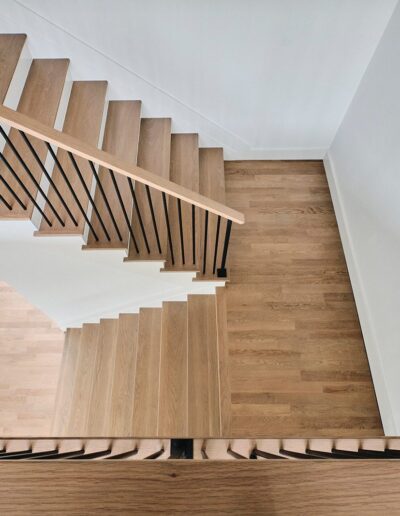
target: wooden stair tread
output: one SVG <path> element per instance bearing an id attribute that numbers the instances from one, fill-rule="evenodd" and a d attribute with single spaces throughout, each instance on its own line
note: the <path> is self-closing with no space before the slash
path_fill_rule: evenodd
<path id="1" fill-rule="evenodd" d="M 216 437 L 220 435 L 219 383 L 219 376 L 216 307 L 214 295 L 188 295 L 188 426 L 189 435 L 195 437 Z"/>
<path id="2" fill-rule="evenodd" d="M 162 309 L 158 308 L 144 308 L 140 310 L 139 319 L 139 328 L 137 362 L 137 366 L 135 381 L 135 393 L 133 427 L 133 435 L 151 437 L 157 437 L 160 384 L 160 364 L 161 342 L 161 331 Z"/>
<path id="3" fill-rule="evenodd" d="M 17 110 L 49 126 L 54 126 L 69 64 L 69 59 L 33 59 L 22 93 Z M 15 200 L 13 196 L 6 190 L 4 185 L 0 183 L 0 192 L 13 208 L 11 213 L 4 205 L 0 205 L 0 217 L 30 219 L 33 209 L 33 204 L 13 177 L 2 161 L 0 162 L 0 171 L 4 178 L 26 206 L 27 210 L 23 209 Z M 43 172 L 17 130 L 10 129 L 9 137 L 35 178 L 39 182 Z M 36 197 L 37 189 L 8 144 L 4 149 L 4 156 L 24 183 L 32 195 Z M 43 142 L 32 137 L 28 137 L 43 163 L 46 159 L 47 149 Z"/>
<path id="4" fill-rule="evenodd" d="M 139 318 L 138 314 L 121 314 L 119 318 L 116 350 L 111 395 L 111 409 L 108 426 L 106 428 L 106 435 L 125 437 L 132 436 L 132 420 L 134 416 L 134 396 L 135 378 L 138 348 L 138 336 Z"/>
<path id="5" fill-rule="evenodd" d="M 146 232 L 150 253 L 147 252 L 136 211 L 132 211 L 132 224 L 140 253 L 137 252 L 131 239 L 127 260 L 162 259 L 166 257 L 167 243 L 167 233 L 161 193 L 154 189 L 150 189 L 150 193 L 162 252 L 160 256 L 145 186 L 136 181 L 135 191 L 139 209 Z M 171 118 L 143 118 L 141 122 L 137 165 L 166 179 L 170 179 L 171 122 Z"/>
<path id="6" fill-rule="evenodd" d="M 199 190 L 201 194 L 221 203 L 225 203 L 225 186 L 224 169 L 223 148 L 201 148 L 199 151 L 199 167 L 200 171 L 199 184 Z M 215 256 L 215 249 L 218 221 L 218 216 L 211 213 L 208 215 L 206 256 L 204 253 L 205 218 L 202 210 L 200 225 L 200 230 L 199 243 L 200 249 L 199 253 L 200 271 L 195 278 L 206 280 L 213 279 L 221 262 L 226 224 L 226 219 L 221 219 L 219 226 L 219 234 L 217 250 L 217 254 Z M 215 272 L 214 269 L 214 257 L 215 259 Z"/>
<path id="7" fill-rule="evenodd" d="M 159 416 L 158 431 L 159 436 L 169 436 L 182 437 L 188 435 L 187 407 L 188 401 L 188 381 L 187 358 L 188 349 L 187 340 L 187 302 L 164 302 L 162 310 L 161 338 Z"/>
<path id="8" fill-rule="evenodd" d="M 137 164 L 138 145 L 139 139 L 141 101 L 109 101 L 102 149 L 114 155 L 128 163 Z M 111 240 L 108 241 L 96 214 L 92 211 L 91 222 L 100 240 L 96 242 L 93 233 L 89 232 L 88 244 L 83 248 L 117 248 L 128 249 L 129 231 L 108 169 L 100 167 L 98 174 L 122 238 L 121 242 L 114 226 L 107 207 L 98 186 L 96 186 L 95 203 L 108 232 Z M 116 182 L 119 188 L 124 205 L 130 220 L 132 209 L 132 196 L 127 178 L 115 172 Z"/>
<path id="9" fill-rule="evenodd" d="M 118 319 L 105 319 L 100 321 L 98 332 L 96 356 L 92 365 L 94 369 L 93 385 L 91 391 L 88 414 L 86 435 L 91 436 L 100 436 L 107 435 L 111 409 L 111 388 L 114 371 L 116 353 L 118 330 Z M 125 374 L 124 369 L 118 374 Z"/>
<path id="10" fill-rule="evenodd" d="M 81 331 L 81 336 L 76 366 L 70 417 L 66 429 L 65 436 L 83 436 L 87 435 L 88 417 L 92 391 L 95 378 L 95 366 L 100 325 L 98 324 L 84 324 Z"/>
<path id="11" fill-rule="evenodd" d="M 98 143 L 107 87 L 107 81 L 75 81 L 73 84 L 62 131 L 79 139 L 83 142 L 97 147 Z M 83 234 L 85 221 L 59 170 L 54 166 L 52 176 L 55 184 L 78 222 L 78 226 L 76 227 L 64 208 L 54 190 L 50 187 L 48 197 L 65 223 L 65 228 L 58 222 L 47 204 L 44 211 L 54 226 L 50 228 L 43 218 L 38 234 Z M 58 149 L 57 156 L 77 195 L 85 212 L 89 201 L 80 181 L 66 152 Z M 91 169 L 87 161 L 77 157 L 76 162 L 90 191 L 93 177 Z"/>
<path id="12" fill-rule="evenodd" d="M 81 334 L 81 329 L 75 328 L 69 328 L 66 333 L 58 383 L 57 390 L 54 417 L 53 415 L 52 431 L 53 435 L 58 436 L 64 435 L 65 430 L 68 424 L 71 408 L 73 392 L 73 388 L 80 342 Z"/>
<path id="13" fill-rule="evenodd" d="M 170 180 L 185 187 L 199 193 L 199 159 L 198 134 L 173 134 L 171 138 L 171 153 Z M 165 270 L 173 270 L 175 266 L 182 269 L 189 270 L 196 270 L 196 266 L 193 262 L 192 229 L 192 206 L 186 202 L 181 202 L 183 236 L 184 248 L 182 253 L 177 199 L 170 197 L 168 204 L 169 216 L 171 228 L 172 244 L 174 259 L 174 264 L 172 258 L 172 254 L 168 248 L 167 259 L 165 266 Z M 198 256 L 198 244 L 199 240 L 198 235 L 198 219 L 199 211 L 197 208 L 196 227 L 196 237 L 195 261 L 197 264 Z"/>
<path id="14" fill-rule="evenodd" d="M 0 34 L 0 103 L 3 103 L 7 94 L 11 82 L 18 62 L 27 37 L 26 34 Z"/>

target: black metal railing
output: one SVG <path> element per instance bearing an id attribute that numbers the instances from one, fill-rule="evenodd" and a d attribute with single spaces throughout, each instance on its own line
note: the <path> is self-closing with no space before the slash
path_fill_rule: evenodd
<path id="1" fill-rule="evenodd" d="M 221 237 L 223 217 L 162 191 L 155 197 L 151 190 L 159 190 L 146 184 L 145 189 L 138 191 L 132 178 L 105 167 L 100 175 L 93 160 L 76 155 L 71 151 L 59 149 L 48 141 L 35 138 L 19 129 L 9 134 L 0 125 L 0 132 L 5 142 L 5 149 L 0 154 L 3 169 L 0 173 L 0 202 L 11 212 L 17 208 L 26 211 L 30 202 L 42 218 L 41 230 L 47 226 L 55 232 L 59 229 L 63 233 L 83 231 L 84 223 L 89 227 L 89 233 L 96 243 L 102 241 L 106 244 L 115 241 L 120 243 L 128 239 L 133 255 L 168 258 L 171 264 L 223 278 L 227 277 L 227 257 L 231 234 L 232 220 L 226 219 L 225 235 Z M 202 253 L 197 248 L 197 224 L 203 224 L 202 239 Z M 104 173 L 108 174 L 111 187 L 105 188 Z M 210 225 L 210 216 L 215 217 L 216 224 Z M 161 229 L 166 238 L 160 238 Z"/>

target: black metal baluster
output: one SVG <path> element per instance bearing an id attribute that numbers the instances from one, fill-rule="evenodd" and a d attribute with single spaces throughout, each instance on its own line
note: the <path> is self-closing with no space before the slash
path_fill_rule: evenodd
<path id="1" fill-rule="evenodd" d="M 68 452 L 63 452 L 55 454 L 49 455 L 44 455 L 38 458 L 38 460 L 58 460 L 67 459 L 84 455 L 84 449 L 79 449 L 81 450 L 77 450 Z"/>
<path id="2" fill-rule="evenodd" d="M 258 456 L 267 459 L 278 459 L 287 460 L 287 457 L 282 456 L 261 450 L 254 448 L 252 451 L 251 455 L 258 457 Z"/>
<path id="3" fill-rule="evenodd" d="M 131 450 L 107 457 L 106 458 L 105 460 L 112 460 L 125 459 L 135 455 L 139 452 L 138 448 L 134 448 L 136 449 Z"/>
<path id="4" fill-rule="evenodd" d="M 228 220 L 226 230 L 224 243 L 223 252 L 221 263 L 221 267 L 217 270 L 217 276 L 220 277 L 227 278 L 226 263 L 227 255 L 229 243 L 232 224 L 232 220 Z"/>
<path id="5" fill-rule="evenodd" d="M 8 183 L 3 177 L 4 176 L 0 176 L 0 179 L 4 185 L 14 198 L 21 207 L 22 208 L 27 211 L 27 207 L 26 206 L 21 200 Z"/>
<path id="6" fill-rule="evenodd" d="M 117 233 L 119 240 L 122 241 L 123 239 L 121 233 L 117 224 L 113 213 L 111 209 L 111 207 L 107 198 L 103 187 L 100 180 L 99 176 L 96 171 L 95 167 L 92 161 L 88 160 L 94 177 L 97 185 L 103 198 L 104 202 L 106 206 L 114 227 Z"/>
<path id="7" fill-rule="evenodd" d="M 78 224 L 70 209 L 63 198 L 61 194 L 45 167 L 39 156 L 24 132 L 19 129 L 19 132 L 35 159 L 44 174 L 64 207 L 75 226 L 78 226 Z"/>
<path id="8" fill-rule="evenodd" d="M 230 444 L 227 450 L 227 453 L 232 456 L 236 459 L 248 459 L 248 457 L 246 457 L 232 450 Z"/>
<path id="9" fill-rule="evenodd" d="M 168 241 L 171 257 L 172 265 L 174 265 L 175 264 L 172 243 L 171 232 L 169 219 L 167 203 L 166 196 L 165 192 L 162 192 L 163 205 L 167 228 Z"/>
<path id="10" fill-rule="evenodd" d="M 0 201 L 11 211 L 12 211 L 12 207 L 0 193 Z"/>
<path id="11" fill-rule="evenodd" d="M 132 239 L 137 253 L 139 253 L 139 250 L 137 242 L 134 235 L 133 229 L 129 220 L 129 219 L 119 188 L 117 183 L 116 180 L 114 172 L 110 169 L 109 170 L 109 171 L 113 184 L 115 190 L 122 210 L 125 219 L 130 235 Z"/>
<path id="12" fill-rule="evenodd" d="M 84 453 L 83 455 L 79 455 L 68 458 L 67 460 L 89 460 L 98 458 L 109 455 L 112 451 L 110 447 L 108 449 L 100 451 L 89 453 L 88 454 Z"/>
<path id="13" fill-rule="evenodd" d="M 195 205 L 192 204 L 192 257 L 193 265 L 197 264 L 196 263 L 196 232 L 195 230 L 196 224 Z"/>
<path id="14" fill-rule="evenodd" d="M 52 224 L 50 220 L 46 215 L 43 210 L 39 205 L 29 190 L 21 180 L 18 175 L 11 166 L 1 151 L 0 153 L 0 158 L 4 163 L 10 172 L 33 204 L 37 209 L 49 226 L 52 227 Z"/>
<path id="15" fill-rule="evenodd" d="M 150 189 L 148 185 L 145 185 L 147 196 L 148 201 L 150 209 L 152 220 L 156 238 L 159 253 L 162 254 L 162 251 L 159 236 L 154 210 L 151 195 Z"/>
<path id="16" fill-rule="evenodd" d="M 146 234 L 141 215 L 140 210 L 138 205 L 135 191 L 132 179 L 128 177 L 128 182 L 129 184 L 132 197 L 135 208 L 138 218 L 145 244 L 147 252 L 150 254 L 150 250 Z"/>
<path id="17" fill-rule="evenodd" d="M 150 460 L 155 459 L 162 455 L 164 452 L 165 451 L 164 448 L 161 448 L 160 450 L 146 457 L 144 457 L 144 460 Z"/>
<path id="18" fill-rule="evenodd" d="M 71 161 L 78 176 L 87 196 L 89 201 L 93 208 L 105 234 L 108 241 L 111 240 L 108 232 L 105 225 L 95 204 L 92 198 L 89 190 L 85 182 L 81 172 L 73 155 L 69 150 L 68 155 Z M 94 235 L 95 235 L 91 223 L 88 224 Z M 87 216 L 85 220 L 88 220 Z"/>
<path id="19" fill-rule="evenodd" d="M 204 237 L 204 241 L 203 260 L 203 275 L 204 275 L 206 270 L 207 250 L 208 227 L 208 223 L 209 213 L 207 209 L 205 212 L 205 222 Z"/>
<path id="20" fill-rule="evenodd" d="M 306 453 L 295 452 L 281 448 L 279 451 L 279 453 L 287 457 L 290 457 L 296 459 L 308 460 L 309 458 L 310 460 L 317 459 L 323 459 L 323 457 L 315 455 L 312 456 L 306 452 Z"/>
<path id="21" fill-rule="evenodd" d="M 53 204 L 49 199 L 32 173 L 21 156 L 16 148 L 13 143 L 0 125 L 0 131 L 3 137 L 12 150 L 14 154 L 24 169 L 39 192 L 45 200 L 62 227 L 65 227 L 65 223 L 57 212 Z"/>
<path id="22" fill-rule="evenodd" d="M 219 239 L 220 227 L 221 221 L 221 217 L 219 214 L 217 221 L 216 235 L 215 244 L 214 256 L 213 263 L 213 274 L 215 274 L 216 270 L 216 266 L 218 250 Z"/>
<path id="23" fill-rule="evenodd" d="M 181 250 L 182 264 L 185 265 L 185 258 L 184 241 L 183 230 L 182 215 L 181 200 L 177 197 L 178 215 L 179 222 L 180 238 Z"/>

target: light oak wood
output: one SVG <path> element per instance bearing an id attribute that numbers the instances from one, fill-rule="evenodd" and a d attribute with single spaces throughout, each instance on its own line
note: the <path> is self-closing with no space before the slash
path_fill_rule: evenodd
<path id="1" fill-rule="evenodd" d="M 195 262 L 193 264 L 192 227 L 192 208 L 188 203 L 182 202 L 181 207 L 182 218 L 183 250 L 181 244 L 181 240 L 177 198 L 170 197 L 168 201 L 168 206 L 174 262 L 169 248 L 168 247 L 167 258 L 165 265 L 165 270 L 197 270 L 199 265 L 198 260 L 199 238 L 196 239 Z M 199 192 L 199 159 L 198 138 L 198 134 L 173 134 L 171 138 L 171 154 L 170 177 L 171 181 L 195 192 Z M 197 210 L 196 233 L 199 234 L 199 210 Z"/>
<path id="2" fill-rule="evenodd" d="M 63 435 L 69 421 L 71 415 L 73 398 L 73 387 L 75 380 L 75 376 L 77 365 L 81 336 L 81 329 L 77 328 L 69 328 L 66 333 L 60 372 L 58 382 L 52 430 L 52 435 Z"/>
<path id="3" fill-rule="evenodd" d="M 187 304 L 183 302 L 163 302 L 161 333 L 160 389 L 159 400 L 159 413 L 158 436 L 178 436 L 182 437 L 188 435 L 188 353 L 187 330 Z"/>
<path id="4" fill-rule="evenodd" d="M 136 180 L 135 189 L 138 205 L 146 232 L 150 253 L 147 251 L 136 211 L 132 212 L 132 222 L 139 249 L 138 254 L 131 239 L 127 260 L 162 259 L 166 257 L 167 243 L 167 233 L 161 192 L 155 189 L 150 189 L 150 194 L 154 212 L 161 250 L 161 255 L 159 251 L 145 185 Z M 138 159 L 138 166 L 169 181 L 170 175 L 171 122 L 171 118 L 146 118 L 141 120 Z"/>
<path id="5" fill-rule="evenodd" d="M 96 148 L 98 143 L 107 86 L 107 81 L 77 81 L 73 83 L 63 127 L 63 135 L 67 135 Z M 52 176 L 53 181 L 78 222 L 78 226 L 75 226 L 52 187 L 49 190 L 48 197 L 64 222 L 66 227 L 61 226 L 46 203 L 45 213 L 54 226 L 50 227 L 43 218 L 37 235 L 58 234 L 62 235 L 77 234 L 83 234 L 85 220 L 58 168 L 54 166 Z M 85 211 L 88 206 L 88 198 L 70 159 L 64 150 L 58 150 L 57 157 L 67 176 Z M 87 161 L 77 157 L 76 161 L 85 182 L 90 191 L 93 178 L 92 172 Z"/>
<path id="6" fill-rule="evenodd" d="M 231 436 L 240 437 L 244 435 L 261 436 L 374 436 L 383 434 L 379 413 L 359 322 L 328 186 L 322 162 L 281 161 L 225 162 L 226 192 L 227 202 L 246 214 L 246 226 L 233 226 L 230 250 L 230 282 L 226 285 L 227 329 L 229 339 L 232 404 Z"/>
<path id="7" fill-rule="evenodd" d="M 94 379 L 89 403 L 86 436 L 101 436 L 109 434 L 109 428 L 112 403 L 112 393 L 113 377 L 115 373 L 115 366 L 117 349 L 118 327 L 118 319 L 103 319 L 99 325 L 96 352 L 93 365 L 90 366 L 94 368 Z M 119 370 L 117 374 L 124 374 L 124 371 Z"/>
<path id="8" fill-rule="evenodd" d="M 226 206 L 222 205 L 184 187 L 139 167 L 127 164 L 123 161 L 75 137 L 48 127 L 29 117 L 0 105 L 0 120 L 35 137 L 49 142 L 60 148 L 71 152 L 83 158 L 92 160 L 96 164 L 106 167 L 149 186 L 202 208 L 240 224 L 244 224 L 244 218 L 242 214 Z"/>
<path id="9" fill-rule="evenodd" d="M 110 416 L 106 425 L 105 431 L 105 435 L 118 436 L 130 436 L 135 434 L 132 430 L 133 422 L 135 422 L 135 403 L 134 405 L 136 368 L 138 351 L 138 336 L 139 318 L 138 314 L 121 314 L 119 317 L 117 343 L 112 383 Z"/>
<path id="10" fill-rule="evenodd" d="M 221 435 L 220 422 L 219 377 L 217 330 L 215 296 L 211 295 L 189 295 L 187 307 L 188 315 L 188 434 L 194 437 L 216 437 Z"/>
<path id="11" fill-rule="evenodd" d="M 54 125 L 69 65 L 69 59 L 33 59 L 18 105 L 18 112 L 51 127 Z M 25 205 L 28 210 L 23 209 L 1 182 L 0 193 L 13 208 L 11 213 L 4 205 L 0 205 L 0 218 L 29 219 L 33 211 L 33 204 L 2 161 L 0 167 L 1 174 Z M 16 130 L 11 128 L 9 137 L 34 177 L 40 183 L 43 172 L 21 136 Z M 32 181 L 9 145 L 5 145 L 4 156 L 34 198 L 37 194 L 37 188 Z M 30 138 L 32 145 L 43 163 L 47 155 L 47 150 L 41 139 Z"/>
<path id="12" fill-rule="evenodd" d="M 96 356 L 97 352 L 99 335 L 99 324 L 84 324 L 81 331 L 81 337 L 75 374 L 74 382 L 72 386 L 73 391 L 70 417 L 63 436 L 83 436 L 87 435 L 88 430 L 89 412 L 92 392 L 96 378 L 95 373 Z"/>
<path id="13" fill-rule="evenodd" d="M 120 158 L 128 163 L 136 165 L 137 158 L 140 124 L 141 101 L 109 101 L 102 148 L 103 150 Z M 93 233 L 89 232 L 88 244 L 83 249 L 114 248 L 128 249 L 129 230 L 108 169 L 101 167 L 98 172 L 100 180 L 122 238 L 120 241 L 101 192 L 97 186 L 94 199 L 96 206 L 112 241 L 108 241 L 97 215 L 92 211 L 91 223 L 100 240 L 96 242 Z M 132 197 L 127 178 L 118 173 L 114 175 L 126 210 L 130 220 L 132 212 Z"/>
<path id="14" fill-rule="evenodd" d="M 6 96 L 18 62 L 27 37 L 26 34 L 0 34 L 0 103 L 4 102 Z"/>
<path id="15" fill-rule="evenodd" d="M 45 513 L 74 515 L 102 513 L 107 514 L 245 514 L 305 516 L 356 515 L 379 516 L 384 514 L 395 515 L 399 514 L 400 495 L 398 487 L 400 480 L 400 471 L 397 462 L 384 460 L 376 461 L 268 461 L 186 461 L 167 460 L 163 461 L 91 461 L 67 461 L 55 463 L 29 462 L 31 463 L 11 462 L 3 464 L 0 470 L 0 492 L 3 512 L 7 514 L 25 514 L 40 515 Z"/>
<path id="16" fill-rule="evenodd" d="M 222 437 L 230 435 L 231 431 L 231 381 L 228 332 L 227 331 L 227 318 L 226 291 L 226 287 L 216 287 L 215 303 L 217 327 L 216 329 L 217 341 L 218 363 L 219 396 L 220 414 L 220 434 Z M 252 435 L 249 428 L 249 435 Z"/>
<path id="17" fill-rule="evenodd" d="M 133 428 L 133 435 L 150 437 L 154 436 L 158 436 L 158 419 L 160 388 L 160 366 L 161 344 L 161 332 L 162 310 L 159 308 L 141 308 L 139 316 L 139 332 L 138 343 L 137 364 L 135 382 L 135 394 Z"/>

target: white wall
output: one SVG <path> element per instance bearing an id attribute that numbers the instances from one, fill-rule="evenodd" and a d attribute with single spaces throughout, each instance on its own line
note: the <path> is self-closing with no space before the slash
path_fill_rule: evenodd
<path id="1" fill-rule="evenodd" d="M 398 6 L 376 51 L 325 160 L 355 294 L 386 434 L 398 435 L 400 431 L 400 6 Z"/>
<path id="2" fill-rule="evenodd" d="M 226 159 L 278 158 L 322 158 L 334 136 L 389 19 L 397 0 L 98 0 L 1 0 L 0 31 L 26 31 L 32 55 L 46 57 L 70 57 L 72 78 L 107 78 L 110 82 L 110 98 L 142 98 L 145 116 L 172 116 L 174 131 L 199 132 L 202 144 L 224 146 Z"/>

